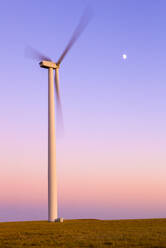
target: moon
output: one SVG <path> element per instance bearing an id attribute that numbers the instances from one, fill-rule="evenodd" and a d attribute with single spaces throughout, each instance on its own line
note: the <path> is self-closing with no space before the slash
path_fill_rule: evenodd
<path id="1" fill-rule="evenodd" d="M 126 60 L 127 59 L 127 55 L 125 54 L 122 55 L 123 60 Z"/>

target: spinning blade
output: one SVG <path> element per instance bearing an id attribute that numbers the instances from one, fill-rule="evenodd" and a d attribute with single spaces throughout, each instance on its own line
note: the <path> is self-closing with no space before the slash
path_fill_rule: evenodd
<path id="1" fill-rule="evenodd" d="M 63 134 L 64 129 L 63 118 L 62 108 L 60 95 L 59 90 L 59 68 L 58 68 L 56 69 L 55 70 L 55 84 L 56 98 L 56 102 L 57 118 L 57 128 L 58 134 Z"/>
<path id="2" fill-rule="evenodd" d="M 79 37 L 81 34 L 85 29 L 92 17 L 92 10 L 90 8 L 86 8 L 86 9 L 80 20 L 80 21 L 73 34 L 70 40 L 62 54 L 57 62 L 57 65 L 59 65 L 62 61 L 68 52 Z"/>
<path id="3" fill-rule="evenodd" d="M 42 53 L 35 49 L 29 46 L 27 46 L 25 50 L 25 56 L 29 58 L 37 60 L 38 62 L 41 61 L 45 60 L 46 61 L 52 61 L 50 58 L 42 54 Z"/>

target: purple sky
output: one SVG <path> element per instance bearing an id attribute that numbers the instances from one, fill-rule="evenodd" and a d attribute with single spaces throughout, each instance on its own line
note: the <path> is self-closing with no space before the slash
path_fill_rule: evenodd
<path id="1" fill-rule="evenodd" d="M 57 140 L 57 163 L 59 206 L 59 215 L 65 218 L 100 218 L 109 219 L 166 217 L 166 182 L 165 178 L 166 172 L 166 78 L 166 31 L 165 0 L 122 0 L 86 1 L 76 0 L 24 1 L 20 0 L 12 1 L 2 1 L 0 6 L 1 54 L 0 86 L 0 221 L 47 219 L 47 71 L 40 68 L 36 62 L 24 57 L 25 46 L 30 45 L 52 58 L 56 61 L 65 47 L 86 6 L 90 1 L 94 12 L 93 19 L 72 49 L 65 58 L 60 69 L 60 86 L 64 116 L 65 132 L 64 137 Z M 122 54 L 127 54 L 127 60 L 122 59 Z"/>

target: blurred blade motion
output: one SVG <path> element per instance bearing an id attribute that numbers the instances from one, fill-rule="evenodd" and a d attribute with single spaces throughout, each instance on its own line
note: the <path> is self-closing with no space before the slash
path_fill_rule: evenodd
<path id="1" fill-rule="evenodd" d="M 57 132 L 59 136 L 59 134 L 62 135 L 64 131 L 63 117 L 62 108 L 60 96 L 59 89 L 59 70 L 58 67 L 55 71 L 55 84 L 56 98 L 56 102 L 57 118 Z"/>
<path id="2" fill-rule="evenodd" d="M 44 55 L 35 49 L 29 46 L 27 46 L 25 50 L 25 56 L 32 59 L 37 60 L 39 62 L 44 60 L 46 61 L 50 61 L 52 60 L 48 57 Z"/>
<path id="3" fill-rule="evenodd" d="M 89 7 L 87 7 L 82 16 L 79 23 L 76 28 L 70 40 L 62 54 L 57 62 L 57 65 L 59 65 L 62 61 L 67 53 L 71 48 L 76 41 L 84 30 L 85 30 L 86 27 L 92 18 L 93 14 L 92 16 L 92 9 Z"/>

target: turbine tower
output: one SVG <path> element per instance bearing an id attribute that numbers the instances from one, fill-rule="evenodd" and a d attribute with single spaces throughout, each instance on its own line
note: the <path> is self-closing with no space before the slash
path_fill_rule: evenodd
<path id="1" fill-rule="evenodd" d="M 57 195 L 57 190 L 56 169 L 56 153 L 55 134 L 55 106 L 54 85 L 54 78 L 53 73 L 55 68 L 56 72 L 58 71 L 58 67 L 55 63 L 47 61 L 43 61 L 39 63 L 41 67 L 44 68 L 48 69 L 48 220 L 51 222 L 58 220 L 58 216 Z M 57 77 L 55 77 L 55 79 L 57 79 Z M 57 80 L 56 80 L 57 84 L 58 84 Z"/>
<path id="2" fill-rule="evenodd" d="M 52 222 L 56 221 L 60 221 L 60 218 L 58 218 L 58 211 L 57 190 L 56 167 L 56 153 L 55 130 L 55 100 L 56 98 L 57 114 L 57 118 L 61 125 L 63 125 L 62 111 L 59 90 L 59 71 L 60 65 L 65 56 L 75 42 L 83 31 L 89 22 L 92 16 L 88 7 L 84 13 L 70 40 L 62 54 L 57 62 L 58 63 L 53 62 L 50 58 L 46 57 L 36 50 L 30 47 L 27 48 L 26 53 L 27 56 L 40 61 L 39 65 L 43 68 L 48 69 L 48 221 Z M 54 69 L 55 71 L 55 86 L 54 83 Z M 57 94 L 55 99 L 54 92 Z"/>

